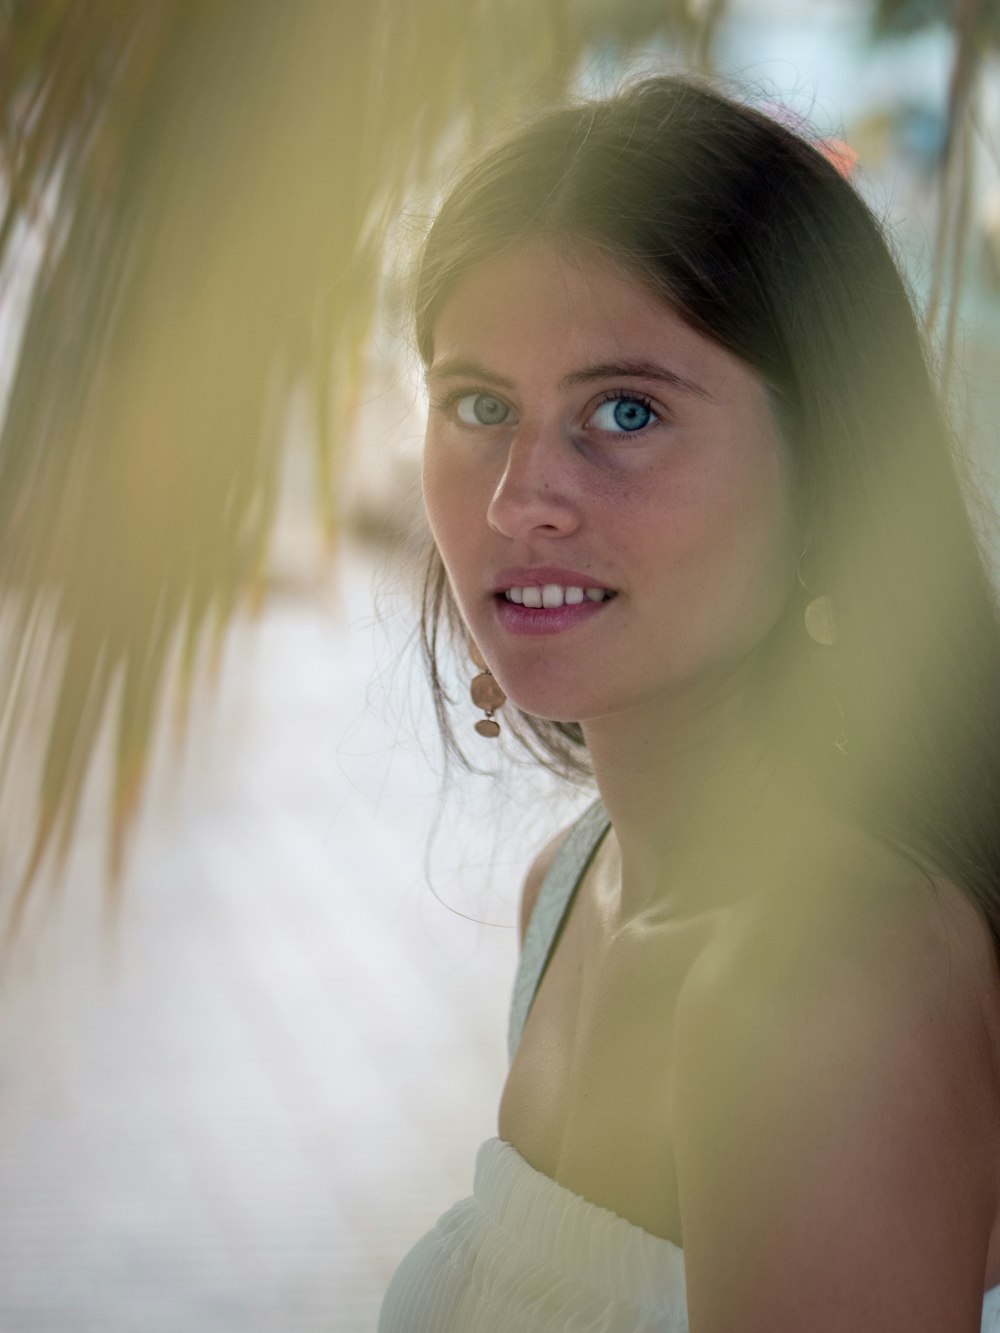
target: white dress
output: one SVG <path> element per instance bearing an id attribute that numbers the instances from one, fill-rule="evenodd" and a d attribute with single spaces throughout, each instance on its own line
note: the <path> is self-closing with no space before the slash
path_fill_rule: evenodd
<path id="1" fill-rule="evenodd" d="M 484 1142 L 477 1155 L 472 1195 L 453 1206 L 403 1259 L 389 1286 L 380 1312 L 379 1333 L 688 1333 L 683 1249 L 580 1197 L 531 1167 L 511 1145 L 495 1138 Z M 563 844 L 540 891 L 522 951 L 511 1007 L 509 1049 L 513 1057 L 538 984 L 574 891 L 606 829 L 608 817 L 598 801 L 585 812 Z M 981 1333 L 1000 1333 L 1000 1290 L 998 1286 L 984 1295 Z"/>

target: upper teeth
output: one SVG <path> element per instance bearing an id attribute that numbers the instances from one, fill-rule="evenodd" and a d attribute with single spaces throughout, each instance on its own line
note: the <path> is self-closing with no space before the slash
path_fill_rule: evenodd
<path id="1" fill-rule="evenodd" d="M 578 605 L 586 598 L 596 603 L 614 595 L 610 590 L 598 588 L 564 587 L 553 584 L 543 586 L 519 587 L 508 588 L 505 592 L 506 600 L 531 608 L 557 608 L 566 605 Z"/>

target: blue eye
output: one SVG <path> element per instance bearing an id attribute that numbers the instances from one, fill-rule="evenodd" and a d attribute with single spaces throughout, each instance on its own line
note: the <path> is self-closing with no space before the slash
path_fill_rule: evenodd
<path id="1" fill-rule="evenodd" d="M 494 426 L 505 423 L 510 413 L 510 407 L 501 399 L 489 393 L 464 394 L 455 404 L 456 415 L 461 423 L 472 426 Z"/>
<path id="2" fill-rule="evenodd" d="M 643 429 L 656 419 L 656 415 L 651 407 L 641 399 L 622 395 L 611 398 L 600 404 L 593 414 L 589 423 L 598 429 L 616 433 L 633 433 Z"/>

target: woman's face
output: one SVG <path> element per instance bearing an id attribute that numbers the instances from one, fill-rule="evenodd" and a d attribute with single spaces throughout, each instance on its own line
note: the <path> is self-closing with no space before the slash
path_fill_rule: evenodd
<path id="1" fill-rule="evenodd" d="M 465 275 L 444 305 L 434 329 L 434 357 L 428 371 L 430 402 L 423 479 L 430 525 L 463 617 L 501 686 L 516 704 L 538 717 L 584 722 L 628 710 L 664 707 L 692 686 L 726 678 L 775 623 L 792 587 L 798 550 L 790 469 L 760 378 L 744 362 L 696 332 L 622 269 L 582 249 L 573 254 L 539 238 L 485 261 Z"/>

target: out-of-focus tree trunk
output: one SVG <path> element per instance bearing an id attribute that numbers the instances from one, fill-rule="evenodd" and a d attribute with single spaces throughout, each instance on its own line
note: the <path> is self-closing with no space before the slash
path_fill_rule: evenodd
<path id="1" fill-rule="evenodd" d="M 916 6 L 911 0 L 875 0 L 874 21 L 876 36 L 904 32 L 932 23 L 943 23 L 951 29 L 954 45 L 947 97 L 946 118 L 938 172 L 938 216 L 935 230 L 930 291 L 924 318 L 929 332 L 939 334 L 946 385 L 953 368 L 958 310 L 961 297 L 975 189 L 973 135 L 979 122 L 977 109 L 979 76 L 984 55 L 1000 46 L 1000 6 L 996 0 L 928 0 Z"/>

